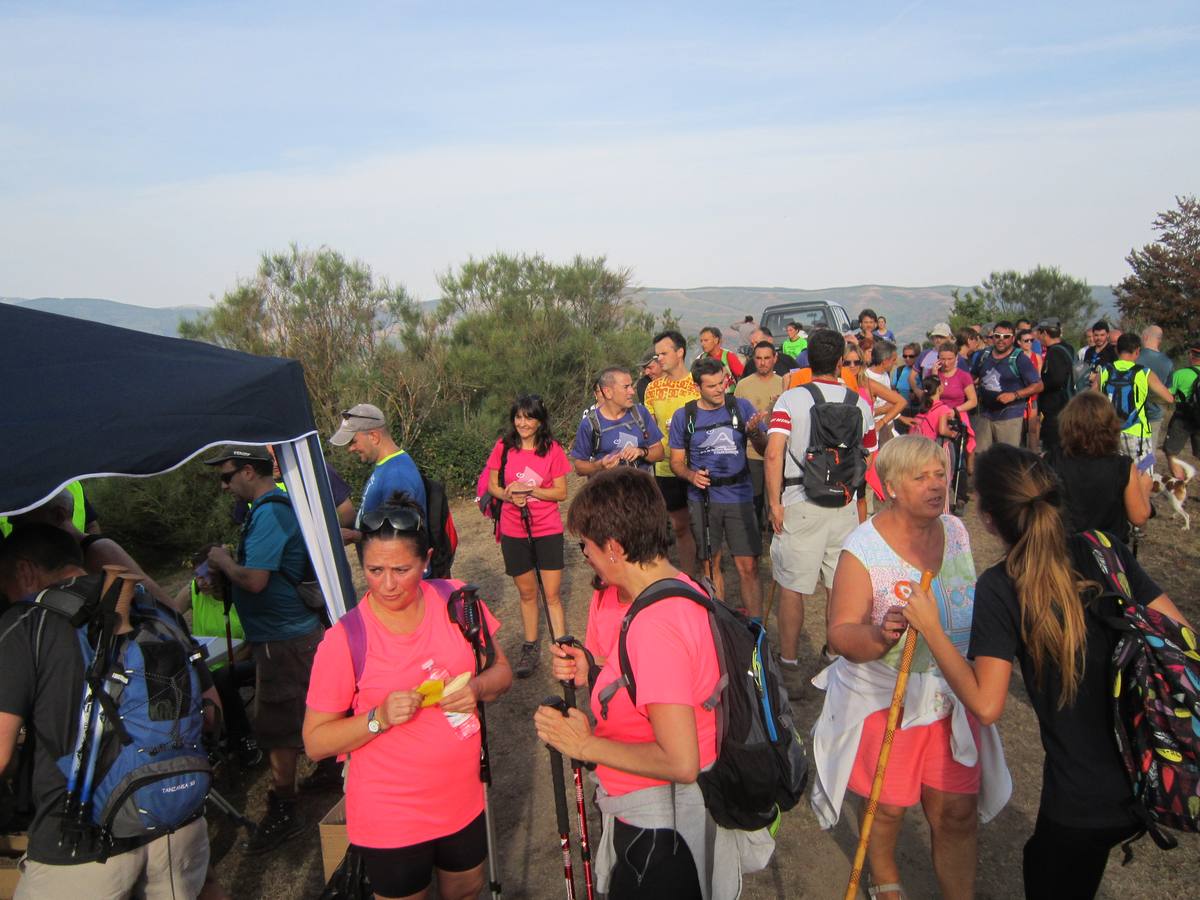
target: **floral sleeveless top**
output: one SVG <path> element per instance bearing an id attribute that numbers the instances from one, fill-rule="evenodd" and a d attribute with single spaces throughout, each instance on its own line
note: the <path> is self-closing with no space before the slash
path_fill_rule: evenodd
<path id="1" fill-rule="evenodd" d="M 976 577 L 968 533 L 960 518 L 943 514 L 940 518 L 945 536 L 942 565 L 931 584 L 942 627 L 956 648 L 965 656 L 970 638 Z M 870 575 L 873 595 L 871 621 L 879 625 L 890 607 L 905 605 L 913 585 L 919 584 L 922 573 L 896 554 L 874 527 L 873 518 L 855 528 L 842 547 L 862 563 Z M 919 637 L 911 671 L 926 671 L 937 667 L 924 639 Z M 883 658 L 883 662 L 895 668 L 899 667 L 903 644 L 900 640 Z"/>

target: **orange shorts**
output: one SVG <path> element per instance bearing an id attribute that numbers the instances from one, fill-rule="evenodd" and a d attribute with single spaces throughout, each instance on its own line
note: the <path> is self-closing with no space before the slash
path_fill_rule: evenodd
<path id="1" fill-rule="evenodd" d="M 917 805 L 923 786 L 950 793 L 977 794 L 980 786 L 980 769 L 978 765 L 967 767 L 953 760 L 950 743 L 951 733 L 951 718 L 947 717 L 929 725 L 898 729 L 895 733 L 880 798 L 880 803 L 901 807 Z M 876 711 L 864 720 L 861 738 L 848 786 L 850 791 L 864 797 L 869 797 L 886 726 L 888 713 L 887 708 Z M 978 724 L 973 717 L 968 717 L 978 744 Z"/>

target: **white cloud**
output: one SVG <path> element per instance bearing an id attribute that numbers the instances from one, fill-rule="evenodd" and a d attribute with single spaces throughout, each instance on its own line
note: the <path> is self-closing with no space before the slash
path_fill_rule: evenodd
<path id="1" fill-rule="evenodd" d="M 911 285 L 975 281 L 993 269 L 1050 264 L 1102 284 L 1121 277 L 1128 248 L 1151 239 L 1150 219 L 1179 193 L 1196 192 L 1194 163 L 1200 144 L 1200 112 L 1189 110 L 1064 119 L 1057 114 L 1005 120 L 896 117 L 825 126 L 701 132 L 553 146 L 500 144 L 379 155 L 349 163 L 230 175 L 124 191 L 103 188 L 43 191 L 12 199 L 0 224 L 0 294 L 98 296 L 155 306 L 205 302 L 254 272 L 259 252 L 283 249 L 290 242 L 334 247 L 426 297 L 436 296 L 435 276 L 447 267 L 499 249 L 565 258 L 577 253 L 606 255 L 614 265 L 631 266 L 644 285 L 750 284 L 813 287 L 869 282 Z"/>

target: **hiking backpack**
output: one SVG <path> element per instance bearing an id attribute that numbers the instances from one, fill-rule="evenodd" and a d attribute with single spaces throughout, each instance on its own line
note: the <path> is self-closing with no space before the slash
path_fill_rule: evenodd
<path id="1" fill-rule="evenodd" d="M 636 707 L 636 683 L 627 651 L 627 634 L 639 611 L 665 598 L 685 598 L 707 609 L 720 675 L 712 695 L 703 702 L 704 709 L 716 711 L 717 737 L 717 759 L 710 768 L 700 773 L 697 780 L 711 817 L 721 827 L 752 831 L 773 826 L 781 814 L 795 806 L 803 795 L 808 775 L 808 762 L 794 719 L 775 653 L 771 650 L 763 624 L 676 579 L 664 579 L 650 586 L 635 599 L 622 620 L 618 644 L 619 678 L 600 691 L 601 718 L 607 718 L 609 701 L 623 687 L 628 691 L 631 703 Z"/>
<path id="2" fill-rule="evenodd" d="M 719 422 L 697 429 L 701 432 L 723 427 L 732 427 L 743 437 L 743 468 L 733 475 L 710 478 L 710 487 L 721 487 L 741 482 L 750 476 L 745 447 L 748 441 L 746 423 L 742 418 L 737 405 L 737 398 L 727 394 L 724 398 L 724 408 L 730 418 L 728 422 Z M 684 446 L 686 463 L 690 469 L 691 463 L 690 451 L 693 436 L 697 430 L 696 423 L 698 411 L 698 401 L 694 399 L 687 402 L 684 407 L 685 413 Z"/>
<path id="3" fill-rule="evenodd" d="M 443 483 L 429 478 L 422 471 L 421 476 L 426 496 L 427 513 L 425 522 L 431 548 L 433 552 L 430 562 L 430 575 L 435 578 L 449 578 L 458 544 L 458 536 L 449 505 L 447 493 Z"/>
<path id="4" fill-rule="evenodd" d="M 1067 354 L 1070 367 L 1067 380 L 1061 392 L 1068 401 L 1082 390 L 1087 390 L 1090 384 L 1090 368 L 1081 360 L 1076 357 L 1069 345 L 1060 342 L 1046 348 L 1043 365 L 1045 366 L 1048 361 L 1050 353 L 1056 348 Z M 1080 388 L 1081 379 L 1083 384 Z"/>
<path id="5" fill-rule="evenodd" d="M 77 823 L 96 838 L 105 858 L 112 840 L 152 837 L 170 833 L 200 814 L 211 783 L 211 767 L 202 740 L 203 706 L 198 667 L 203 655 L 178 617 L 158 605 L 139 585 L 130 612 L 133 631 L 113 637 L 101 625 L 103 575 L 76 578 L 38 593 L 32 605 L 67 619 L 75 630 L 87 683 L 81 699 L 75 747 L 56 761 L 71 790 L 78 784 L 83 792 Z M 85 731 L 94 748 L 82 759 Z M 35 667 L 39 659 L 43 623 L 35 644 Z M 113 654 L 107 661 L 100 657 L 102 646 Z"/>
<path id="6" fill-rule="evenodd" d="M 1140 404 L 1136 402 L 1136 379 L 1139 373 L 1146 371 L 1144 367 L 1135 363 L 1129 368 L 1123 371 L 1116 368 L 1115 364 L 1109 364 L 1104 367 L 1107 376 L 1103 385 L 1103 390 L 1115 409 L 1123 431 L 1138 424 L 1146 399 L 1145 397 Z"/>
<path id="7" fill-rule="evenodd" d="M 1158 826 L 1189 832 L 1200 832 L 1200 650 L 1195 632 L 1158 611 L 1137 604 L 1131 599 L 1126 572 L 1108 537 L 1100 532 L 1087 532 L 1082 535 L 1090 544 L 1094 558 L 1108 579 L 1102 597 L 1087 609 L 1120 634 L 1111 659 L 1112 690 L 1115 739 L 1139 807 L 1137 811 L 1155 842 L 1165 850 L 1177 845 L 1173 836 L 1162 834 Z M 1102 604 L 1112 602 L 1109 613 Z"/>
<path id="8" fill-rule="evenodd" d="M 489 489 L 490 475 L 490 469 L 485 465 L 477 480 L 476 495 L 476 502 L 483 516 L 493 519 L 493 534 L 499 540 L 499 525 L 503 501 L 491 495 Z M 505 471 L 510 447 L 506 442 L 502 444 L 500 466 L 498 473 L 499 485 L 502 490 L 506 486 Z"/>
<path id="9" fill-rule="evenodd" d="M 594 405 L 587 409 L 585 415 L 589 423 L 591 431 L 591 449 L 590 458 L 595 459 L 599 454 L 602 434 L 621 427 L 624 417 L 607 426 L 602 426 L 596 406 Z M 640 430 L 644 441 L 648 447 L 652 442 L 641 411 L 640 404 L 635 403 L 630 409 L 633 419 Z"/>
<path id="10" fill-rule="evenodd" d="M 1186 397 L 1179 401 L 1177 408 L 1191 424 L 1200 424 L 1200 367 L 1188 366 L 1197 376 L 1192 385 L 1192 392 Z"/>
<path id="11" fill-rule="evenodd" d="M 789 448 L 789 454 L 801 471 L 801 475 L 783 479 L 783 486 L 802 485 L 808 500 L 822 507 L 838 508 L 849 504 L 865 482 L 867 464 L 862 445 L 863 418 L 858 406 L 858 395 L 847 387 L 845 397 L 839 402 L 826 400 L 819 388 L 810 383 L 801 386 L 812 396 L 809 439 L 803 461 L 796 458 Z"/>

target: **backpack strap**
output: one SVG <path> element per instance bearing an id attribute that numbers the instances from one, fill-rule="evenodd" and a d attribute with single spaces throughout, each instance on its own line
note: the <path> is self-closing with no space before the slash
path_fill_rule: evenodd
<path id="1" fill-rule="evenodd" d="M 587 409 L 585 414 L 591 430 L 591 457 L 595 458 L 599 453 L 602 435 L 602 428 L 596 406 L 592 405 Z"/>
<path id="2" fill-rule="evenodd" d="M 690 451 L 692 438 L 694 434 L 697 415 L 698 402 L 695 398 L 686 402 L 684 406 L 685 414 L 684 442 L 685 458 L 685 463 L 690 469 L 691 463 Z"/>
<path id="3" fill-rule="evenodd" d="M 618 643 L 618 654 L 620 677 L 604 687 L 596 697 L 601 706 L 601 718 L 607 719 L 609 703 L 622 686 L 627 689 L 631 702 L 636 708 L 636 685 L 627 648 L 627 634 L 634 617 L 643 609 L 663 599 L 677 597 L 688 599 L 705 608 L 709 613 L 711 622 L 715 600 L 711 596 L 699 592 L 679 579 L 662 579 L 647 587 L 633 602 L 622 620 Z M 714 709 L 721 694 L 729 682 L 728 672 L 722 671 L 711 695 L 702 704 L 707 711 Z M 712 624 L 714 631 L 714 640 L 716 640 L 715 624 Z"/>
<path id="4" fill-rule="evenodd" d="M 636 403 L 632 406 L 630 411 L 642 434 L 644 440 L 648 445 L 650 442 L 650 436 L 645 421 L 645 419 L 641 412 L 641 404 Z"/>
<path id="5" fill-rule="evenodd" d="M 795 455 L 790 448 L 790 441 L 787 453 L 799 469 L 801 474 L 790 478 L 786 477 L 782 480 L 782 488 L 803 484 L 803 473 L 804 465 Z M 827 400 L 822 392 L 818 389 L 814 383 L 810 382 L 802 386 L 810 395 L 814 404 L 809 415 L 819 406 L 833 401 Z M 859 398 L 857 394 L 845 386 L 846 393 L 840 401 L 841 405 L 854 406 Z"/>

